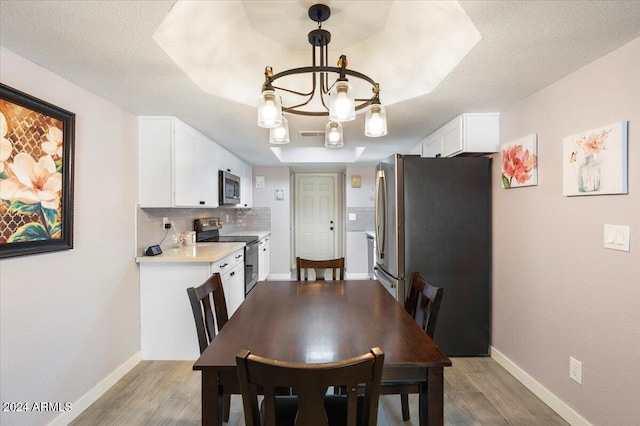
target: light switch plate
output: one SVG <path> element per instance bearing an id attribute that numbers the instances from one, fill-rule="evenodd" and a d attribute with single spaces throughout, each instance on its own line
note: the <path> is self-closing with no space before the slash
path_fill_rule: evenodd
<path id="1" fill-rule="evenodd" d="M 349 213 L 348 218 L 349 221 L 355 221 L 356 219 L 356 213 Z"/>
<path id="2" fill-rule="evenodd" d="M 605 224 L 604 227 L 604 247 L 610 249 L 623 251 L 630 252 L 630 226 Z"/>

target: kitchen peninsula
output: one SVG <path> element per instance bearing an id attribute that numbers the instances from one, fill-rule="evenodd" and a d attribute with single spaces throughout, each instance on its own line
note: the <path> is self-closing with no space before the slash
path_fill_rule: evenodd
<path id="1" fill-rule="evenodd" d="M 143 360 L 196 360 L 199 355 L 199 350 L 192 310 L 187 295 L 186 289 L 200 285 L 213 274 L 217 272 L 221 275 L 230 317 L 244 299 L 244 243 L 237 242 L 227 243 L 198 243 L 194 245 L 167 249 L 159 256 L 140 256 L 135 259 L 140 265 L 141 342 L 142 356 Z"/>

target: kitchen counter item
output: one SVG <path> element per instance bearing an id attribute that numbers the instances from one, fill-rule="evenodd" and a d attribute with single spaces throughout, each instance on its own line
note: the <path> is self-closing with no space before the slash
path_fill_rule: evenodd
<path id="1" fill-rule="evenodd" d="M 167 262 L 214 262 L 244 248 L 246 243 L 240 242 L 234 242 L 230 243 L 197 243 L 191 246 L 184 246 L 177 248 L 165 249 L 162 254 L 155 256 L 142 256 L 136 257 L 136 262 L 141 263 L 152 262 L 156 263 Z"/>

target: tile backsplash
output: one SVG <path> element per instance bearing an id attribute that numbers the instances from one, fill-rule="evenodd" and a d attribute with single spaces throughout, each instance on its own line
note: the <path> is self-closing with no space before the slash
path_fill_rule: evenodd
<path id="1" fill-rule="evenodd" d="M 347 212 L 346 229 L 348 232 L 357 231 L 374 231 L 374 207 L 347 207 Z M 349 219 L 355 215 L 355 220 L 351 220 Z"/>
<path id="2" fill-rule="evenodd" d="M 193 230 L 193 223 L 195 219 L 216 216 L 222 220 L 223 226 L 220 230 L 220 234 L 224 235 L 236 231 L 248 230 L 253 231 L 271 231 L 271 207 L 237 209 L 233 208 L 200 209 L 160 208 L 140 208 L 138 205 L 136 214 L 137 222 L 136 256 L 141 256 L 149 245 L 160 244 L 162 249 L 171 248 L 173 241 L 174 228 L 176 233 L 183 233 Z M 168 233 L 162 229 L 162 218 L 167 216 L 172 223 L 172 228 Z M 162 240 L 166 233 L 166 239 Z"/>

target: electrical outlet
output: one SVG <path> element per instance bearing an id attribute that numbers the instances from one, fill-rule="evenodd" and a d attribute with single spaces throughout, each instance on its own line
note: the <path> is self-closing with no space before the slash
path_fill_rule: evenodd
<path id="1" fill-rule="evenodd" d="M 171 223 L 168 217 L 163 217 L 162 220 L 162 228 L 163 230 L 172 228 L 171 227 Z"/>
<path id="2" fill-rule="evenodd" d="M 577 383 L 582 384 L 582 363 L 572 357 L 570 357 L 570 372 L 569 374 L 570 378 L 577 382 Z"/>

